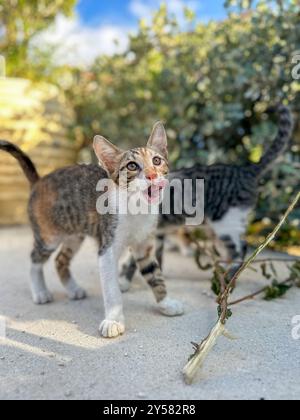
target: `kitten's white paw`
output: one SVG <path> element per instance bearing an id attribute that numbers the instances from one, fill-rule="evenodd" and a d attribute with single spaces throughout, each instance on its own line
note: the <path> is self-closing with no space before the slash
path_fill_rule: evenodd
<path id="1" fill-rule="evenodd" d="M 101 335 L 105 338 L 115 338 L 125 333 L 125 325 L 122 323 L 117 321 L 109 320 L 104 320 L 101 324 L 99 330 Z"/>
<path id="2" fill-rule="evenodd" d="M 43 291 L 33 293 L 33 299 L 34 303 L 38 305 L 42 305 L 53 302 L 53 297 L 51 293 L 47 290 L 43 290 Z"/>
<path id="3" fill-rule="evenodd" d="M 120 289 L 122 293 L 127 293 L 125 292 L 129 291 L 130 287 L 131 287 L 131 283 L 125 276 L 121 276 L 120 278 L 119 276 L 119 283 Z"/>
<path id="4" fill-rule="evenodd" d="M 179 301 L 167 297 L 160 302 L 159 301 L 158 308 L 159 310 L 163 315 L 168 316 L 178 316 L 183 314 L 184 312 L 184 308 L 183 304 Z"/>
<path id="5" fill-rule="evenodd" d="M 86 291 L 78 285 L 74 279 L 72 278 L 70 278 L 65 284 L 65 286 L 68 296 L 70 300 L 81 300 L 86 298 L 87 296 Z"/>
<path id="6" fill-rule="evenodd" d="M 86 298 L 87 296 L 87 295 L 86 291 L 82 288 L 78 286 L 77 288 L 68 291 L 68 296 L 70 300 L 81 300 Z"/>

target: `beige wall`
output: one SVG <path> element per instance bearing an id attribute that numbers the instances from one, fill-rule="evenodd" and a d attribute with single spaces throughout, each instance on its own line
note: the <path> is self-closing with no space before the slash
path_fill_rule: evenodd
<path id="1" fill-rule="evenodd" d="M 34 85 L 26 79 L 0 79 L 0 138 L 14 142 L 26 152 L 37 166 L 39 171 L 43 176 L 57 168 L 69 165 L 76 162 L 79 146 L 71 138 L 71 128 L 74 121 L 73 114 L 63 96 L 56 87 L 48 84 Z M 28 184 L 17 162 L 9 155 L 0 151 L 0 225 L 27 223 L 27 212 L 26 208 L 29 192 Z"/>

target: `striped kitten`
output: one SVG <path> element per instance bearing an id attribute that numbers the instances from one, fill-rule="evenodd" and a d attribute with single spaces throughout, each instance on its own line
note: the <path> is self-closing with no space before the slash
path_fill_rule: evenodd
<path id="1" fill-rule="evenodd" d="M 247 250 L 247 245 L 243 240 L 246 230 L 249 216 L 256 204 L 259 188 L 259 181 L 262 176 L 269 168 L 285 151 L 291 138 L 293 127 L 292 117 L 289 109 L 281 105 L 276 110 L 279 116 L 279 126 L 278 133 L 274 142 L 264 155 L 258 164 L 249 163 L 243 166 L 221 164 L 209 166 L 196 165 L 192 168 L 179 170 L 170 174 L 170 180 L 180 179 L 183 185 L 184 179 L 205 179 L 205 220 L 212 228 L 217 236 L 226 246 L 230 262 L 244 260 Z M 132 257 L 127 259 L 122 268 L 121 287 L 123 291 L 127 291 L 137 270 L 135 261 Z M 160 228 L 183 225 L 186 217 L 191 217 L 185 214 L 179 216 L 174 214 L 160 216 Z M 160 234 L 157 241 L 157 260 L 162 264 L 165 235 Z M 182 194 L 175 191 L 172 198 L 173 204 L 182 199 Z M 233 273 L 237 270 L 239 264 L 233 264 Z"/>
<path id="2" fill-rule="evenodd" d="M 96 136 L 94 143 L 94 150 L 101 166 L 93 165 L 79 165 L 59 170 L 41 179 L 30 159 L 17 147 L 7 141 L 0 141 L 0 148 L 14 156 L 19 162 L 32 187 L 29 203 L 29 215 L 34 237 L 34 246 L 31 256 L 32 263 L 31 274 L 31 288 L 33 300 L 36 304 L 45 304 L 52 301 L 53 297 L 46 286 L 43 270 L 44 265 L 54 251 L 61 245 L 60 251 L 56 259 L 56 266 L 60 279 L 66 290 L 69 298 L 73 300 L 86 298 L 86 293 L 75 281 L 70 271 L 71 260 L 80 248 L 85 236 L 91 236 L 97 241 L 99 252 L 99 268 L 104 300 L 105 319 L 100 326 L 100 332 L 103 337 L 116 337 L 124 333 L 125 327 L 122 298 L 118 282 L 118 260 L 124 250 L 130 247 L 140 270 L 154 293 L 160 312 L 169 316 L 181 315 L 184 309 L 180 303 L 167 297 L 166 286 L 155 255 L 155 232 L 157 227 L 159 200 L 164 178 L 168 172 L 167 139 L 163 124 L 156 123 L 146 148 L 133 149 L 126 152 L 116 147 L 102 137 Z M 112 205 L 111 212 L 99 214 L 96 209 L 97 201 L 101 195 L 95 190 L 100 180 L 112 180 L 108 193 L 109 203 L 115 203 L 114 196 L 125 188 L 129 201 L 136 192 L 132 185 L 143 185 L 143 194 L 147 201 L 158 208 L 156 214 L 141 215 L 119 214 Z M 125 178 L 125 183 L 121 184 L 120 180 Z"/>

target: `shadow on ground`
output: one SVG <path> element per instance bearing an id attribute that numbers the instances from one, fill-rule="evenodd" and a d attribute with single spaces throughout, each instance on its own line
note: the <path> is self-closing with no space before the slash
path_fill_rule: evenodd
<path id="1" fill-rule="evenodd" d="M 232 342 L 222 338 L 209 357 L 201 375 L 200 382 L 192 386 L 185 385 L 182 380 L 181 370 L 192 350 L 191 341 L 199 341 L 204 338 L 216 319 L 216 305 L 210 293 L 209 274 L 199 272 L 192 259 L 187 259 L 176 254 L 168 254 L 165 268 L 170 295 L 185 301 L 187 313 L 182 317 L 172 319 L 163 317 L 156 311 L 153 298 L 146 285 L 136 281 L 131 292 L 124 296 L 127 332 L 124 336 L 116 340 L 105 340 L 99 337 L 97 329 L 103 315 L 103 307 L 97 271 L 96 250 L 92 242 L 87 241 L 75 261 L 73 270 L 80 284 L 87 289 L 89 297 L 86 301 L 68 302 L 60 285 L 52 261 L 47 265 L 46 274 L 49 287 L 54 294 L 55 300 L 53 304 L 36 307 L 31 301 L 28 287 L 29 259 L 32 238 L 29 229 L 25 228 L 0 229 L 0 315 L 6 322 L 7 337 L 0 339 L 0 399 L 181 399 L 298 399 L 300 394 L 299 363 L 300 341 L 293 341 L 291 334 L 291 319 L 300 313 L 300 291 L 294 289 L 283 299 L 268 303 L 259 300 L 241 305 L 235 309 L 234 316 L 229 325 L 231 332 L 240 339 Z M 261 279 L 255 279 L 253 272 L 249 272 L 240 284 L 237 296 L 246 294 L 261 287 Z M 279 267 L 285 277 L 284 267 Z"/>

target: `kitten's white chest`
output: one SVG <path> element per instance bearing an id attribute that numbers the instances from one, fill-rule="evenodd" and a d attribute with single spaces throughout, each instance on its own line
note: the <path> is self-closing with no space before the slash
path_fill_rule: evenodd
<path id="1" fill-rule="evenodd" d="M 158 215 L 128 215 L 124 216 L 121 216 L 119 220 L 118 232 L 119 238 L 123 241 L 125 246 L 132 246 L 143 242 L 151 236 L 155 231 L 157 227 L 158 219 Z"/>

